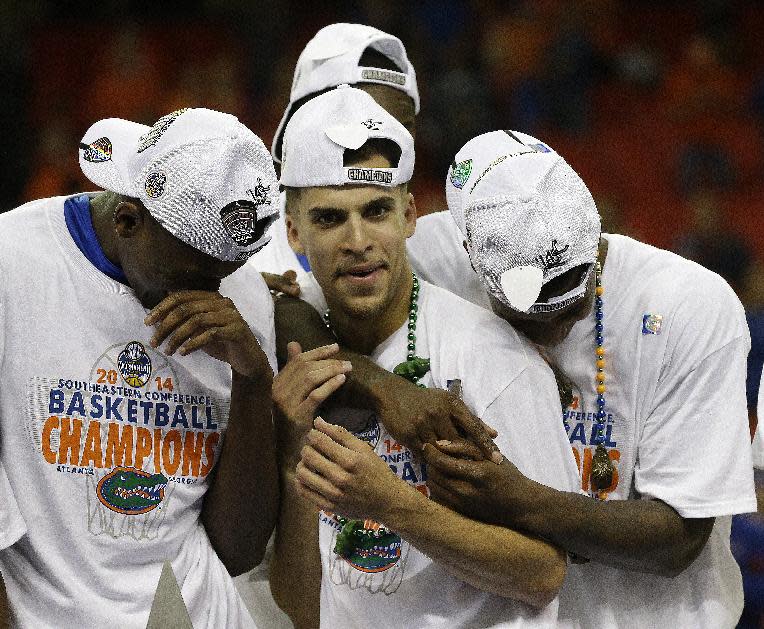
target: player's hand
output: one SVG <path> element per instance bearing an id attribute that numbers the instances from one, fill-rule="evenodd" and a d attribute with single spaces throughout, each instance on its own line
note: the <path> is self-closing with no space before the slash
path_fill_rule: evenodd
<path id="1" fill-rule="evenodd" d="M 427 464 L 428 474 L 427 482 L 431 498 L 459 513 L 483 522 L 505 526 L 511 523 L 513 514 L 517 511 L 522 498 L 527 499 L 532 490 L 529 486 L 531 482 L 506 458 L 498 465 L 485 460 L 474 460 L 481 453 L 472 444 L 459 440 L 453 442 L 441 441 L 434 446 L 426 443 L 423 455 Z"/>
<path id="2" fill-rule="evenodd" d="M 264 272 L 261 274 L 265 281 L 267 286 L 272 293 L 283 293 L 292 297 L 298 297 L 300 293 L 300 287 L 296 279 L 298 274 L 293 270 L 289 270 L 280 275 Z"/>
<path id="3" fill-rule="evenodd" d="M 503 458 L 493 440 L 497 436 L 497 432 L 471 413 L 460 399 L 446 391 L 438 389 L 423 389 L 401 379 L 400 386 L 390 387 L 383 394 L 377 408 L 381 421 L 392 436 L 416 453 L 420 453 L 426 443 L 434 444 L 438 440 L 456 441 L 464 437 L 473 442 L 485 458 L 500 463 Z"/>
<path id="4" fill-rule="evenodd" d="M 352 370 L 352 363 L 332 358 L 339 350 L 338 344 L 322 346 L 302 353 L 300 344 L 293 341 L 287 345 L 288 359 L 286 364 L 274 378 L 272 390 L 273 402 L 280 424 L 279 429 L 282 433 L 286 430 L 288 439 L 299 438 L 311 429 L 316 411 L 321 404 L 345 382 L 346 374 Z"/>
<path id="5" fill-rule="evenodd" d="M 217 292 L 186 290 L 170 294 L 151 310 L 144 320 L 144 324 L 156 327 L 150 343 L 155 349 L 167 340 L 164 352 L 170 357 L 177 351 L 182 356 L 201 349 L 212 357 L 230 364 L 233 370 L 244 376 L 256 378 L 272 374 L 266 357 L 253 333 L 231 300 Z"/>
<path id="6" fill-rule="evenodd" d="M 383 522 L 387 505 L 400 504 L 401 496 L 416 490 L 410 485 L 397 477 L 367 443 L 357 438 L 343 427 L 327 423 L 319 417 L 315 421 L 315 428 L 308 433 L 307 444 L 302 448 L 301 459 L 296 468 L 296 485 L 298 493 L 321 509 L 355 519 L 372 519 Z"/>

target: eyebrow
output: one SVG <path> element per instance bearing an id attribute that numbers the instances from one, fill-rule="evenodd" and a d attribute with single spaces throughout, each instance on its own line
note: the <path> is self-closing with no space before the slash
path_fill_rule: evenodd
<path id="1" fill-rule="evenodd" d="M 361 213 L 375 207 L 383 206 L 389 208 L 395 206 L 395 199 L 391 196 L 383 196 L 371 200 L 361 207 Z M 347 213 L 348 209 L 339 208 L 332 206 L 314 206 L 307 211 L 310 218 L 314 218 L 325 212 L 330 212 Z"/>

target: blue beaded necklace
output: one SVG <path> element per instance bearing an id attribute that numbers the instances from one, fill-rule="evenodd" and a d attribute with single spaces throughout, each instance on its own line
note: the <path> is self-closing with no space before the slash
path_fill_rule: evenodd
<path id="1" fill-rule="evenodd" d="M 597 396 L 596 400 L 597 406 L 594 442 L 597 444 L 592 461 L 592 468 L 590 476 L 590 483 L 598 498 L 604 501 L 605 497 L 605 491 L 612 484 L 614 468 L 604 444 L 605 439 L 604 434 L 606 413 L 605 388 L 605 370 L 604 327 L 603 297 L 604 291 L 601 279 L 602 270 L 600 262 L 597 260 L 595 270 L 595 339 L 596 343 L 595 354 L 596 372 L 595 376 Z"/>

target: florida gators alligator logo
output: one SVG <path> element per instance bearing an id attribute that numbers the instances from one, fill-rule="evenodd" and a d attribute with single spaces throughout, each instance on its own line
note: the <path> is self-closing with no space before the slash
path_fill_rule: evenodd
<path id="1" fill-rule="evenodd" d="M 102 504 L 111 510 L 121 514 L 132 515 L 143 514 L 156 508 L 163 500 L 168 479 L 163 474 L 156 474 L 152 475 L 139 469 L 127 467 L 116 467 L 99 481 L 96 488 L 97 497 Z"/>

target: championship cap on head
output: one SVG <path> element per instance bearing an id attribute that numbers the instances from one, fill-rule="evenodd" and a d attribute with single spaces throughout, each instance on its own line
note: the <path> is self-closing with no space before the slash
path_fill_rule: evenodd
<path id="1" fill-rule="evenodd" d="M 311 100 L 301 107 L 290 120 L 284 134 L 284 146 L 281 176 L 281 185 L 298 188 L 358 184 L 392 187 L 408 182 L 412 177 L 415 159 L 413 138 L 406 128 L 364 91 L 344 85 Z M 371 139 L 387 139 L 395 143 L 401 151 L 398 163 L 389 168 L 370 168 L 344 165 L 343 161 L 345 149 L 356 150 Z"/>
<path id="2" fill-rule="evenodd" d="M 159 119 L 153 127 L 115 118 L 101 120 L 90 127 L 80 142 L 79 161 L 84 174 L 97 186 L 141 201 L 161 226 L 182 241 L 207 254 L 224 261 L 242 261 L 266 245 L 270 238 L 265 231 L 279 213 L 277 179 L 269 153 L 261 140 L 232 115 L 200 108 L 178 110 Z"/>
<path id="3" fill-rule="evenodd" d="M 488 292 L 502 303 L 517 311 L 531 313 L 552 312 L 568 306 L 583 297 L 597 256 L 600 233 L 600 218 L 589 190 L 575 171 L 552 148 L 530 136 L 514 131 L 494 131 L 473 138 L 458 152 L 446 178 L 446 191 L 449 208 L 467 243 L 471 260 Z M 537 302 L 543 286 L 552 279 L 580 265 L 582 269 L 580 280 L 574 288 L 562 295 L 553 296 L 543 302 Z"/>
<path id="4" fill-rule="evenodd" d="M 372 27 L 360 24 L 336 23 L 322 28 L 308 43 L 298 58 L 290 95 L 290 101 L 277 129 L 272 146 L 272 156 L 275 161 L 281 162 L 283 135 L 286 125 L 292 114 L 295 103 L 306 96 L 343 84 L 374 83 L 390 86 L 402 91 L 413 99 L 416 113 L 420 112 L 420 102 L 414 69 L 407 56 L 405 48 L 398 38 Z M 361 57 L 367 49 L 375 50 L 391 60 L 401 71 L 396 71 L 359 65 Z"/>

